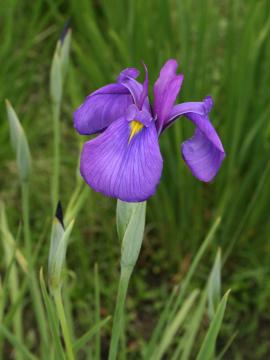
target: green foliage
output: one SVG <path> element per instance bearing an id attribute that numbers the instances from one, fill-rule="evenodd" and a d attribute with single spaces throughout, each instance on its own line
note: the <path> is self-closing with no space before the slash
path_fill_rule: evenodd
<path id="1" fill-rule="evenodd" d="M 122 221 L 120 214 L 122 215 L 121 212 L 118 212 L 119 216 L 118 215 L 117 223 L 121 225 L 117 226 L 122 229 L 126 228 L 125 229 L 124 234 L 122 239 L 121 254 L 121 268 L 134 268 L 139 255 L 143 238 L 144 233 L 146 210 L 146 202 L 139 203 L 134 203 L 127 205 L 133 209 L 131 213 L 128 208 L 128 214 L 129 218 L 126 224 L 126 215 Z M 118 209 L 120 206 L 118 204 Z"/>
<path id="2" fill-rule="evenodd" d="M 230 292 L 227 292 L 224 296 L 217 308 L 216 312 L 211 323 L 208 331 L 204 339 L 198 355 L 195 360 L 210 360 L 214 358 L 216 339 L 221 326 L 224 315 L 225 310 L 228 296 Z"/>
<path id="3" fill-rule="evenodd" d="M 17 167 L 18 167 L 19 175 L 21 182 L 27 182 L 30 176 L 31 170 L 31 157 L 28 143 L 24 131 L 16 114 L 14 110 L 8 100 L 6 100 L 7 117 L 8 117 L 10 132 L 11 143 L 13 148 L 16 155 Z"/>
<path id="4" fill-rule="evenodd" d="M 67 210 L 64 215 L 66 225 L 75 217 L 76 225 L 73 230 L 67 261 L 69 271 L 65 272 L 62 295 L 66 318 L 72 339 L 83 339 L 77 354 L 79 358 L 97 358 L 107 353 L 111 323 L 104 320 L 113 312 L 120 247 L 114 228 L 114 202 L 90 191 L 78 177 L 78 154 L 81 144 L 72 127 L 72 113 L 88 93 L 113 80 L 126 65 L 140 68 L 142 60 L 148 65 L 152 85 L 161 66 L 169 57 L 177 58 L 185 78 L 179 101 L 196 101 L 211 93 L 215 102 L 211 118 L 223 141 L 227 156 L 219 174 L 212 184 L 206 185 L 194 179 L 180 158 L 179 144 L 192 134 L 191 124 L 181 118 L 160 138 L 165 169 L 157 193 L 147 204 L 147 224 L 141 255 L 130 283 L 130 294 L 127 298 L 126 317 L 129 325 L 120 337 L 120 358 L 150 358 L 154 347 L 162 343 L 162 336 L 194 289 L 202 289 L 182 324 L 166 352 L 173 360 L 194 358 L 199 352 L 203 339 L 207 341 L 205 322 L 213 323 L 221 306 L 220 295 L 227 287 L 232 289 L 223 327 L 215 347 L 217 357 L 226 351 L 225 358 L 254 359 L 265 359 L 270 352 L 267 329 L 270 293 L 269 280 L 269 212 L 270 184 L 269 168 L 270 110 L 269 101 L 270 61 L 270 5 L 268 0 L 255 1 L 231 0 L 218 2 L 213 0 L 87 1 L 42 1 L 28 2 L 9 0 L 0 5 L 0 30 L 2 37 L 0 52 L 0 99 L 9 98 L 15 108 L 28 139 L 33 157 L 31 182 L 23 190 L 23 205 L 20 200 L 19 187 L 20 164 L 29 164 L 19 160 L 17 170 L 8 137 L 8 123 L 4 103 L 0 107 L 0 123 L 1 195 L 6 205 L 1 222 L 2 249 L 0 256 L 1 279 L 0 284 L 0 359 L 10 356 L 28 358 L 42 356 L 60 359 L 65 349 L 59 338 L 59 324 L 53 300 L 47 293 L 50 302 L 45 300 L 44 284 L 41 294 L 36 277 L 39 267 L 47 263 L 52 212 L 59 197 Z M 67 17 L 72 17 L 71 59 L 68 69 L 57 71 L 58 76 L 66 75 L 61 106 L 49 108 L 50 95 L 49 72 L 55 46 Z M 200 245 L 213 221 L 221 215 L 222 221 L 205 244 Z M 58 134 L 54 139 L 56 152 L 61 149 L 61 168 L 53 153 L 53 131 Z M 218 246 L 222 248 L 223 261 L 216 260 L 214 268 L 210 270 Z M 69 54 L 71 32 L 68 33 L 61 54 Z M 176 283 L 181 279 L 181 292 L 171 290 Z M 95 262 L 99 264 L 98 278 L 92 270 Z M 54 176 L 52 198 L 48 186 Z M 24 322 L 22 336 L 19 325 L 23 315 Z M 4 224 L 4 212 L 10 229 Z M 210 244 L 209 256 L 203 257 Z M 28 153 L 19 151 L 17 158 Z M 125 231 L 118 225 L 119 235 Z M 220 287 L 221 267 L 223 281 Z M 167 298 L 166 307 L 160 311 Z"/>
<path id="5" fill-rule="evenodd" d="M 68 225 L 66 229 L 64 229 L 56 217 L 53 222 L 52 228 L 51 239 L 51 243 L 48 262 L 49 284 L 52 289 L 60 288 L 61 284 L 62 273 L 65 259 L 68 241 L 75 221 L 71 221 Z"/>

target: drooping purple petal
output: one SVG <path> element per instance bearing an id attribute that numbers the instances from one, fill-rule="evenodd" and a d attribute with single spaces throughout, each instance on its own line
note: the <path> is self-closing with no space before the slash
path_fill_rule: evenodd
<path id="1" fill-rule="evenodd" d="M 162 68 L 158 79 L 155 83 L 154 88 L 154 112 L 157 116 L 157 125 L 158 133 L 160 133 L 163 127 L 163 125 L 169 115 L 181 87 L 183 79 L 183 75 L 176 75 L 178 65 L 176 61 L 177 60 L 169 59 Z"/>
<path id="2" fill-rule="evenodd" d="M 113 123 L 100 135 L 94 139 L 89 141 L 84 145 L 81 157 L 81 173 L 85 180 L 95 191 L 103 193 L 104 195 L 120 199 L 129 202 L 136 202 L 145 200 L 154 194 L 162 172 L 162 158 L 160 152 L 155 124 L 152 122 L 148 128 L 144 128 L 129 141 L 131 129 L 130 124 L 126 118 L 122 117 Z"/>
<path id="3" fill-rule="evenodd" d="M 183 143 L 181 147 L 182 153 L 183 158 L 190 169 L 193 175 L 202 181 L 207 182 L 211 181 L 216 175 L 225 156 L 225 152 L 216 147 L 199 129 L 197 127 L 193 136 L 193 137 Z"/>
<path id="4" fill-rule="evenodd" d="M 188 165 L 194 176 L 203 181 L 208 182 L 212 180 L 218 171 L 225 156 L 225 153 L 219 137 L 209 119 L 208 114 L 212 108 L 213 102 L 211 97 L 206 97 L 203 102 L 193 102 L 176 105 L 171 111 L 169 118 L 165 125 L 165 127 L 169 126 L 178 116 L 185 116 L 195 124 L 196 128 L 193 136 L 182 144 L 182 155 L 187 165 Z"/>
<path id="5" fill-rule="evenodd" d="M 173 121 L 177 118 L 188 113 L 191 113 L 203 116 L 207 116 L 208 114 L 211 110 L 213 106 L 213 101 L 211 96 L 207 96 L 203 101 L 199 102 L 187 102 L 175 105 L 171 110 L 168 117 L 164 123 L 162 131 L 163 130 L 173 123 Z"/>
<path id="6" fill-rule="evenodd" d="M 99 132 L 103 130 L 120 117 L 124 115 L 129 105 L 133 104 L 133 100 L 131 95 L 127 88 L 120 84 L 109 84 L 99 89 L 88 96 L 83 103 L 74 113 L 74 126 L 79 133 L 83 135 L 90 135 Z"/>

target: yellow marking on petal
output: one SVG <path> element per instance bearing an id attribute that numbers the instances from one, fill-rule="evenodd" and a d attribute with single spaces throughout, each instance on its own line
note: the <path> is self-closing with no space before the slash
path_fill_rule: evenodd
<path id="1" fill-rule="evenodd" d="M 130 125 L 131 131 L 128 143 L 130 143 L 130 142 L 135 135 L 141 131 L 144 126 L 143 124 L 136 120 L 134 120 L 130 122 Z"/>

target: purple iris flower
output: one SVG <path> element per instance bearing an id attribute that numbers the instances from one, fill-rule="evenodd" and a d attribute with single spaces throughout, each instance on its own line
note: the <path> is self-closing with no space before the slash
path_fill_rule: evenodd
<path id="1" fill-rule="evenodd" d="M 182 156 L 193 175 L 202 181 L 209 182 L 214 178 L 219 169 L 225 154 L 222 144 L 208 117 L 213 104 L 212 98 L 208 96 L 201 102 L 190 102 L 174 105 L 177 96 L 182 85 L 183 75 L 176 75 L 178 65 L 175 60 L 169 59 L 161 69 L 159 77 L 154 86 L 154 103 L 151 107 L 148 97 L 148 72 L 145 66 L 146 77 L 143 85 L 136 80 L 140 72 L 134 68 L 127 68 L 120 73 L 116 83 L 107 85 L 90 94 L 79 108 L 74 112 L 74 125 L 79 134 L 86 135 L 101 133 L 97 137 L 85 143 L 82 150 L 80 166 L 81 174 L 87 183 L 96 191 L 108 196 L 120 199 L 127 202 L 137 202 L 145 200 L 154 194 L 162 172 L 163 162 L 158 141 L 160 134 L 180 116 L 184 116 L 194 123 L 196 128 L 193 136 L 181 145 Z"/>

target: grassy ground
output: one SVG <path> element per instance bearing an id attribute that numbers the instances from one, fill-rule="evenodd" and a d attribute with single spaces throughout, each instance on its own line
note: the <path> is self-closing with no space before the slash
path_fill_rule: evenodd
<path id="1" fill-rule="evenodd" d="M 270 322 L 269 313 L 270 287 L 269 262 L 270 258 L 269 231 L 270 167 L 269 163 L 270 117 L 269 87 L 270 75 L 270 4 L 268 0 L 252 1 L 231 0 L 217 1 L 213 0 L 87 1 L 27 1 L 9 0 L 0 5 L 0 27 L 2 42 L 0 49 L 0 116 L 1 197 L 6 203 L 9 224 L 16 235 L 20 220 L 19 184 L 14 158 L 8 139 L 8 130 L 3 100 L 8 97 L 15 107 L 28 136 L 34 160 L 34 172 L 31 189 L 31 221 L 35 243 L 41 238 L 42 246 L 37 261 L 37 268 L 47 262 L 49 241 L 46 231 L 50 225 L 51 212 L 50 197 L 50 178 L 52 170 L 52 124 L 49 100 L 49 69 L 56 41 L 67 18 L 71 16 L 73 33 L 71 63 L 66 84 L 61 118 L 62 134 L 61 197 L 64 208 L 76 183 L 76 170 L 80 141 L 72 126 L 72 112 L 92 90 L 114 80 L 120 70 L 127 66 L 141 67 L 141 59 L 147 64 L 152 85 L 156 78 L 160 67 L 169 57 L 176 58 L 185 77 L 179 100 L 200 100 L 210 93 L 216 101 L 211 118 L 223 142 L 227 157 L 215 181 L 208 185 L 197 182 L 186 168 L 179 154 L 179 144 L 192 133 L 192 125 L 181 119 L 160 139 L 164 160 L 164 171 L 157 195 L 149 201 L 147 221 L 147 234 L 131 286 L 128 304 L 132 326 L 129 332 L 129 346 L 136 351 L 142 337 L 147 338 L 172 285 L 182 278 L 212 222 L 220 214 L 222 219 L 217 238 L 194 281 L 193 287 L 205 280 L 218 245 L 223 249 L 223 288 L 232 290 L 220 339 L 221 347 L 236 330 L 237 335 L 225 359 L 268 359 L 270 352 L 270 345 L 268 337 Z M 92 317 L 91 300 L 93 289 L 93 269 L 95 261 L 100 265 L 102 310 L 106 314 L 111 313 L 117 285 L 119 249 L 115 228 L 115 202 L 91 192 L 77 220 L 67 260 L 70 271 L 70 290 L 73 311 L 76 315 L 76 331 L 79 332 L 87 326 L 87 314 Z M 31 326 L 32 316 L 26 299 L 27 321 L 24 325 L 27 332 L 28 342 L 34 344 L 35 327 Z M 4 273 L 4 260 L 2 256 L 0 266 Z"/>

